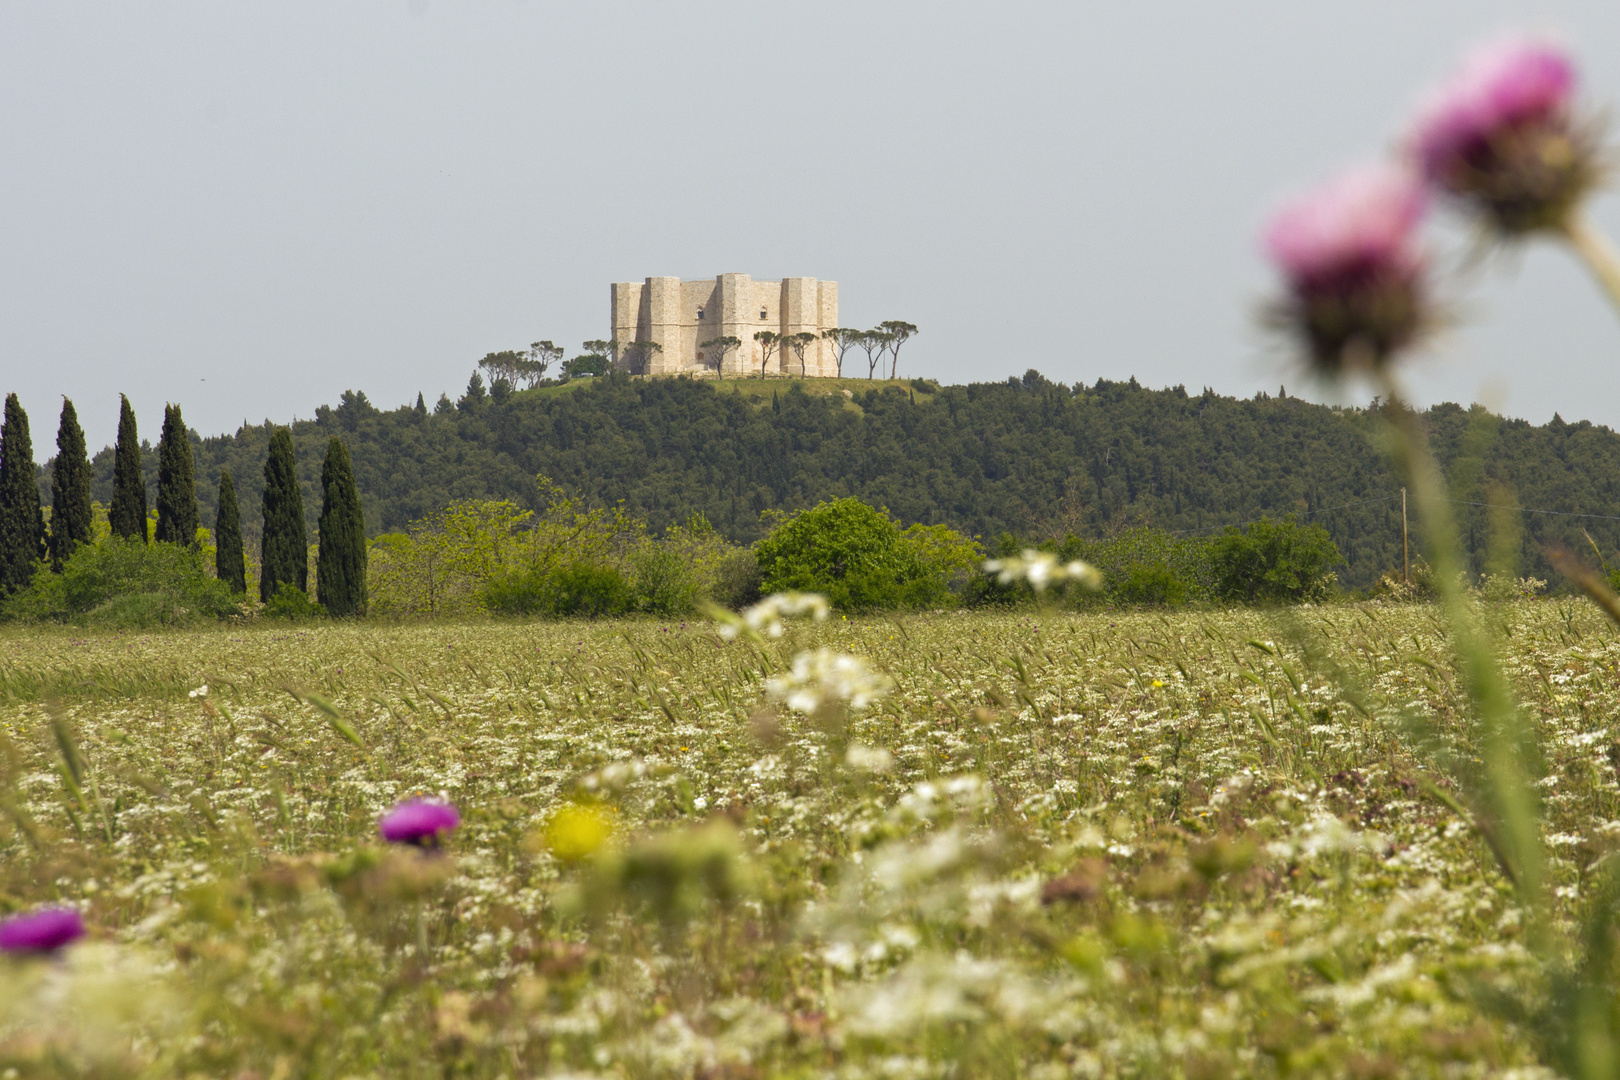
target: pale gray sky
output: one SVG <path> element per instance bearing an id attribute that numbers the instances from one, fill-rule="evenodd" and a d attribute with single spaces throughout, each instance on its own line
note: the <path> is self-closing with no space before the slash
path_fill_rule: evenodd
<path id="1" fill-rule="evenodd" d="M 1303 388 L 1252 320 L 1272 281 L 1256 252 L 1255 231 L 1277 200 L 1389 145 L 1416 99 L 1474 42 L 1514 26 L 1558 31 L 1578 52 L 1591 102 L 1620 102 L 1620 5 L 1610 0 L 1511 3 L 1475 0 L 1009 3 L 555 3 L 418 0 L 64 5 L 13 0 L 0 8 L 0 387 L 22 393 L 40 460 L 52 453 L 60 395 L 73 397 L 94 448 L 112 440 L 118 391 L 129 393 L 150 438 L 169 399 L 205 434 L 233 430 L 244 419 L 303 417 L 353 387 L 384 408 L 461 388 L 482 354 L 548 337 L 571 346 L 606 333 L 609 282 L 655 275 L 836 278 L 846 325 L 905 318 L 923 330 L 903 354 L 902 373 L 957 381 L 999 379 L 1033 366 L 1063 382 L 1115 378 L 1239 394 Z M 1620 320 L 1564 252 L 1538 245 L 1517 259 L 1491 262 L 1452 295 L 1463 322 L 1416 379 L 1420 398 L 1486 402 L 1539 423 L 1554 413 L 1620 426 Z M 1593 208 L 1599 223 L 1620 234 L 1620 201 L 1606 197 Z"/>

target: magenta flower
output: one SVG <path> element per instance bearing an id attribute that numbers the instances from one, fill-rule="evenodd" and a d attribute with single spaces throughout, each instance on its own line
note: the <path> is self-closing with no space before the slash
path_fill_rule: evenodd
<path id="1" fill-rule="evenodd" d="M 1556 45 L 1532 39 L 1511 37 L 1476 51 L 1420 110 L 1407 141 L 1409 153 L 1430 184 L 1475 205 L 1503 232 L 1514 233 L 1562 226 L 1576 202 L 1594 185 L 1598 175 L 1595 134 L 1577 127 L 1572 118 L 1576 71 L 1568 55 Z"/>
<path id="2" fill-rule="evenodd" d="M 62 907 L 43 909 L 0 922 L 0 952 L 15 953 L 54 953 L 84 935 L 85 929 L 81 915 L 76 909 Z"/>
<path id="3" fill-rule="evenodd" d="M 1417 237 L 1426 202 L 1420 181 L 1410 171 L 1393 166 L 1372 166 L 1352 171 L 1284 206 L 1268 223 L 1263 246 L 1285 276 L 1290 294 L 1275 312 L 1277 323 L 1301 336 L 1314 363 L 1332 373 L 1348 367 L 1377 367 L 1423 328 L 1425 259 Z"/>
<path id="4" fill-rule="evenodd" d="M 417 846 L 437 846 L 441 835 L 457 828 L 460 820 L 457 809 L 451 804 L 420 799 L 413 799 L 399 804 L 379 821 L 379 832 L 387 842 L 409 844 Z"/>

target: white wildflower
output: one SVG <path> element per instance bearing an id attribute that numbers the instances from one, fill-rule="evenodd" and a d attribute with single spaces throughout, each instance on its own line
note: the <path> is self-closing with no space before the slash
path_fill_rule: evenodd
<path id="1" fill-rule="evenodd" d="M 1006 585 L 1018 580 L 1026 580 L 1039 593 L 1050 586 L 1069 580 L 1077 581 L 1088 588 L 1099 588 L 1103 578 L 1096 568 L 1080 560 L 1060 564 L 1053 554 L 1033 549 L 1025 549 L 1020 556 L 988 560 L 983 565 L 985 572 L 996 575 L 999 583 Z"/>
<path id="2" fill-rule="evenodd" d="M 802 713 L 813 713 L 826 704 L 842 704 L 853 710 L 863 710 L 892 688 L 893 680 L 883 673 L 871 671 L 864 659 L 823 648 L 814 652 L 802 653 L 795 658 L 790 673 L 767 680 L 766 690 L 769 697 L 784 702 L 789 708 Z"/>
<path id="3" fill-rule="evenodd" d="M 780 638 L 784 633 L 783 619 L 807 614 L 817 621 L 824 621 L 830 613 L 830 605 L 826 597 L 820 594 L 789 591 L 770 595 L 736 615 L 721 609 L 713 609 L 709 613 L 719 621 L 718 633 L 727 640 L 740 636 Z"/>
<path id="4" fill-rule="evenodd" d="M 209 693 L 209 686 L 205 684 L 190 691 L 188 695 L 190 699 L 202 699 L 207 697 Z"/>
<path id="5" fill-rule="evenodd" d="M 846 765 L 859 772 L 884 773 L 892 770 L 895 762 L 892 754 L 887 749 L 870 747 L 857 743 L 850 745 L 846 754 Z"/>

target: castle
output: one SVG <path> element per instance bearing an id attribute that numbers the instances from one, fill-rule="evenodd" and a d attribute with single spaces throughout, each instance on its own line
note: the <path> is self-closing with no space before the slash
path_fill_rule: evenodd
<path id="1" fill-rule="evenodd" d="M 648 277 L 644 283 L 625 282 L 612 284 L 611 313 L 612 339 L 617 345 L 617 368 L 635 374 L 717 373 L 726 379 L 767 373 L 829 377 L 838 375 L 836 350 L 821 334 L 838 326 L 837 282 L 790 277 L 778 282 L 754 281 L 746 274 L 722 274 L 711 280 L 683 281 L 673 277 Z M 816 340 L 803 346 L 802 362 L 798 349 L 790 344 L 775 348 L 767 361 L 765 346 L 754 337 L 765 330 L 785 338 L 810 333 Z M 728 337 L 738 339 L 740 346 L 723 351 L 702 343 Z"/>

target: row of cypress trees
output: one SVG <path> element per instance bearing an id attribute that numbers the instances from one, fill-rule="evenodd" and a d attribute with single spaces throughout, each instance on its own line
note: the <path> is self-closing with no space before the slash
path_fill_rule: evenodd
<path id="1" fill-rule="evenodd" d="M 15 393 L 6 396 L 0 429 L 0 600 L 28 586 L 39 560 L 48 555 L 56 572 L 79 545 L 92 541 L 91 468 L 84 436 L 72 401 L 64 398 L 53 468 L 51 527 L 47 530 L 36 484 L 28 417 Z M 335 436 L 330 440 L 322 472 L 323 505 L 318 530 L 318 599 L 332 615 L 364 614 L 366 606 L 366 550 L 363 512 L 346 445 Z M 307 592 L 307 536 L 290 430 L 279 427 L 272 438 L 264 471 L 260 599 L 268 603 L 285 583 Z M 200 524 L 192 452 L 179 405 L 167 405 L 158 451 L 157 521 L 150 540 L 194 546 Z M 108 522 L 114 536 L 148 543 L 146 493 L 135 414 L 123 395 L 115 450 L 114 491 Z M 238 501 L 230 471 L 222 469 L 214 534 L 216 576 L 238 595 L 246 592 L 246 567 Z"/>

